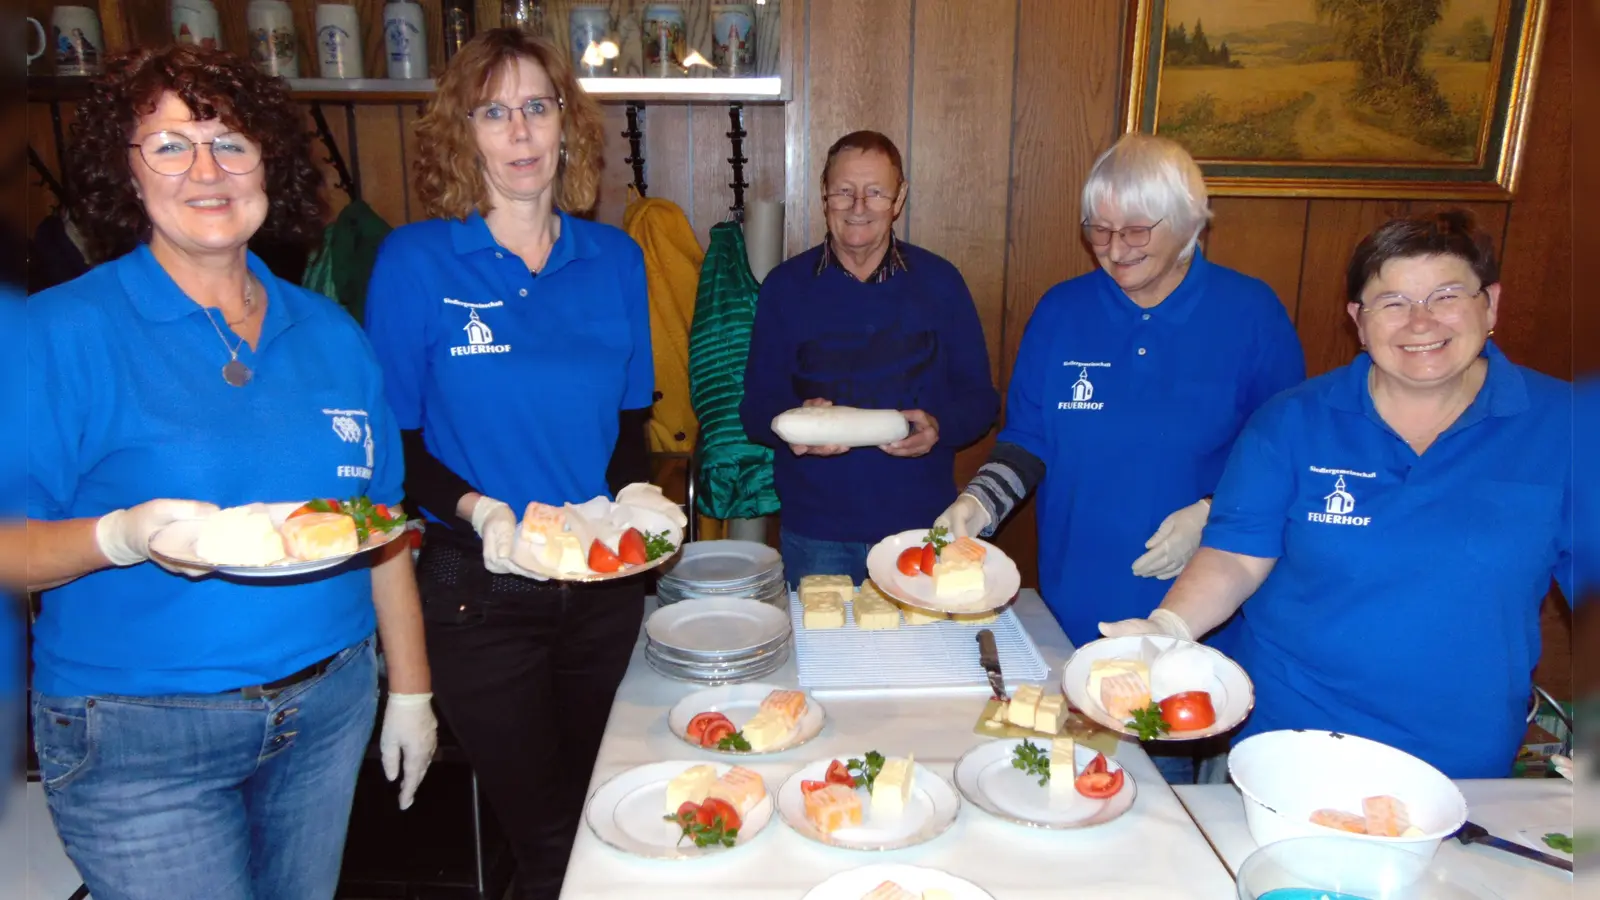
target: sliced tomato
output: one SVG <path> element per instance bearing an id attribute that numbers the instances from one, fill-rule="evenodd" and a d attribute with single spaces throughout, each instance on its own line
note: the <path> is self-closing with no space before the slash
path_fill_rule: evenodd
<path id="1" fill-rule="evenodd" d="M 410 545 L 412 549 L 420 550 L 423 544 L 423 532 L 419 529 L 410 529 Z"/>
<path id="2" fill-rule="evenodd" d="M 696 816 L 697 822 L 704 826 L 713 826 L 719 817 L 722 822 L 723 831 L 738 829 L 742 823 L 739 815 L 736 809 L 726 801 L 716 798 L 708 798 L 700 806 Z"/>
<path id="3" fill-rule="evenodd" d="M 1189 691 L 1170 696 L 1160 702 L 1161 717 L 1173 731 L 1192 731 L 1208 728 L 1216 722 L 1216 715 L 1210 694 L 1204 691 Z"/>
<path id="4" fill-rule="evenodd" d="M 719 741 L 737 731 L 733 724 L 724 717 L 708 724 L 700 739 L 701 745 L 705 747 L 716 747 Z"/>
<path id="5" fill-rule="evenodd" d="M 388 506 L 385 504 L 379 503 L 374 506 L 375 511 L 380 518 L 386 520 L 391 518 Z"/>
<path id="6" fill-rule="evenodd" d="M 618 572 L 622 566 L 622 561 L 615 553 L 600 540 L 594 540 L 588 554 L 588 567 L 593 571 L 601 574 Z"/>
<path id="7" fill-rule="evenodd" d="M 855 779 L 843 761 L 833 760 L 826 771 L 825 783 L 839 784 L 855 788 Z"/>
<path id="8" fill-rule="evenodd" d="M 695 821 L 699 810 L 699 805 L 691 801 L 686 801 L 680 805 L 675 814 L 675 818 L 679 821 L 680 825 L 686 825 L 691 822 Z"/>
<path id="9" fill-rule="evenodd" d="M 708 726 L 715 721 L 728 721 L 725 715 L 719 712 L 706 711 L 692 717 L 686 728 L 686 735 L 690 740 L 699 742 Z"/>
<path id="10" fill-rule="evenodd" d="M 1119 769 L 1114 772 L 1103 771 L 1093 772 L 1086 771 L 1078 776 L 1074 783 L 1076 790 L 1082 795 L 1092 799 L 1104 799 L 1114 796 L 1122 789 L 1125 779 L 1123 771 Z"/>
<path id="11" fill-rule="evenodd" d="M 648 562 L 648 553 L 645 540 L 642 534 L 636 528 L 628 528 L 621 536 L 619 540 L 617 555 L 624 564 L 631 565 L 642 565 Z"/>
<path id="12" fill-rule="evenodd" d="M 903 574 L 910 576 L 921 574 L 921 564 L 922 548 L 916 547 L 911 547 L 901 552 L 897 560 L 898 570 Z"/>
<path id="13" fill-rule="evenodd" d="M 802 780 L 800 786 L 803 796 L 824 788 L 828 785 L 828 781 Z"/>
<path id="14" fill-rule="evenodd" d="M 934 566 L 937 561 L 937 552 L 933 544 L 929 543 L 924 545 L 921 551 L 920 562 L 920 566 L 923 573 L 928 575 L 932 575 Z"/>

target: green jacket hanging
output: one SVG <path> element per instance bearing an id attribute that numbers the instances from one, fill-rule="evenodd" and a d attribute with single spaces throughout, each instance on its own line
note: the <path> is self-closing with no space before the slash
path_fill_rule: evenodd
<path id="1" fill-rule="evenodd" d="M 743 234 L 739 224 L 724 221 L 711 227 L 710 244 L 703 262 L 689 344 L 690 396 L 701 427 L 697 506 L 700 512 L 716 519 L 753 518 L 778 512 L 779 504 L 772 480 L 772 449 L 753 443 L 745 433 L 738 415 L 759 287 L 749 268 Z"/>
<path id="2" fill-rule="evenodd" d="M 323 245 L 309 260 L 301 286 L 325 295 L 339 303 L 359 322 L 364 321 L 365 295 L 379 246 L 392 229 L 371 207 L 361 200 L 354 200 L 344 208 L 324 233 Z"/>

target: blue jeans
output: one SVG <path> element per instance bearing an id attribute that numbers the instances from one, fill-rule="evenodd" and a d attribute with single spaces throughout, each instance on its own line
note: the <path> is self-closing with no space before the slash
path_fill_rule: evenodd
<path id="1" fill-rule="evenodd" d="M 780 548 L 786 581 L 796 589 L 802 577 L 813 574 L 847 574 L 858 584 L 867 579 L 866 558 L 873 544 L 864 542 L 833 541 L 810 538 L 783 527 L 780 531 Z"/>
<path id="2" fill-rule="evenodd" d="M 1211 784 L 1223 784 L 1228 782 L 1227 762 L 1229 749 L 1227 737 L 1188 742 L 1155 742 L 1143 744 L 1144 748 L 1165 780 L 1172 785 Z"/>
<path id="3" fill-rule="evenodd" d="M 292 686 L 269 698 L 249 699 L 240 694 L 63 697 L 36 695 L 33 706 L 36 747 L 48 804 L 63 845 L 96 900 L 327 900 L 335 895 L 358 768 L 373 729 L 377 698 L 373 640 L 369 638 L 341 652 L 322 675 Z"/>

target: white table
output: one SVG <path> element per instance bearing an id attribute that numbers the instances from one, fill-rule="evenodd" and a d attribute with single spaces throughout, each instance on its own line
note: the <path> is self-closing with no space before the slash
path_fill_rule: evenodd
<path id="1" fill-rule="evenodd" d="M 1486 828 L 1493 835 L 1534 846 L 1517 832 L 1533 828 L 1541 834 L 1555 829 L 1571 835 L 1573 826 L 1573 787 L 1563 779 L 1464 780 L 1456 782 L 1467 802 L 1471 821 Z M 1452 839 L 1441 845 L 1435 861 L 1450 872 L 1473 880 L 1506 899 L 1572 897 L 1574 876 L 1558 869 L 1491 848 L 1476 845 L 1468 847 Z M 1174 789 L 1227 867 L 1233 873 L 1258 846 L 1248 831 L 1242 797 L 1233 785 L 1183 785 Z M 1547 850 L 1541 843 L 1536 849 Z"/>
<path id="2" fill-rule="evenodd" d="M 66 900 L 83 884 L 74 866 L 67 856 L 54 828 L 41 784 L 31 782 L 0 789 L 7 791 L 4 815 L 0 815 L 0 897 L 9 900 Z"/>
<path id="3" fill-rule="evenodd" d="M 1036 830 L 999 821 L 966 802 L 950 831 L 918 847 L 883 853 L 863 853 L 822 846 L 795 833 L 777 816 L 752 843 L 712 858 L 674 862 L 639 859 L 602 844 L 582 823 L 571 855 L 563 893 L 564 900 L 700 899 L 712 894 L 749 900 L 800 900 L 812 887 L 834 873 L 872 863 L 897 862 L 937 867 L 981 885 L 998 900 L 1054 900 L 1066 895 L 1087 900 L 1233 900 L 1233 880 L 1146 754 L 1133 742 L 1123 742 L 1116 756 L 1139 787 L 1135 805 L 1125 816 L 1104 826 L 1078 831 Z M 948 780 L 958 756 L 986 739 L 972 732 L 986 693 L 825 693 L 817 695 L 829 718 L 823 734 L 800 748 L 742 763 L 760 773 L 774 793 L 792 773 L 813 760 L 877 749 L 892 754 L 907 752 Z M 643 660 L 641 639 L 612 709 L 589 790 L 633 766 L 664 760 L 706 761 L 712 757 L 689 746 L 667 731 L 666 713 L 674 703 L 700 687 L 663 678 Z M 1035 591 L 1024 590 L 1013 607 L 1057 677 L 1071 646 Z M 793 659 L 765 681 L 796 687 L 797 675 Z"/>

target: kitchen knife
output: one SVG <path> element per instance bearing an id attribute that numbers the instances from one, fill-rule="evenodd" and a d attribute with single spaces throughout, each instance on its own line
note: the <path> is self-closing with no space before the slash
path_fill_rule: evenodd
<path id="1" fill-rule="evenodd" d="M 989 629 L 982 629 L 977 634 L 976 639 L 979 646 L 980 662 L 985 671 L 995 698 L 1002 702 L 1009 702 L 1001 670 L 997 646 L 993 632 Z"/>
<path id="2" fill-rule="evenodd" d="M 1457 839 L 1464 844 L 1480 844 L 1491 847 L 1570 872 L 1574 870 L 1572 862 L 1549 854 L 1538 851 L 1517 843 L 1493 836 L 1480 826 L 1468 821 L 1456 835 Z"/>

